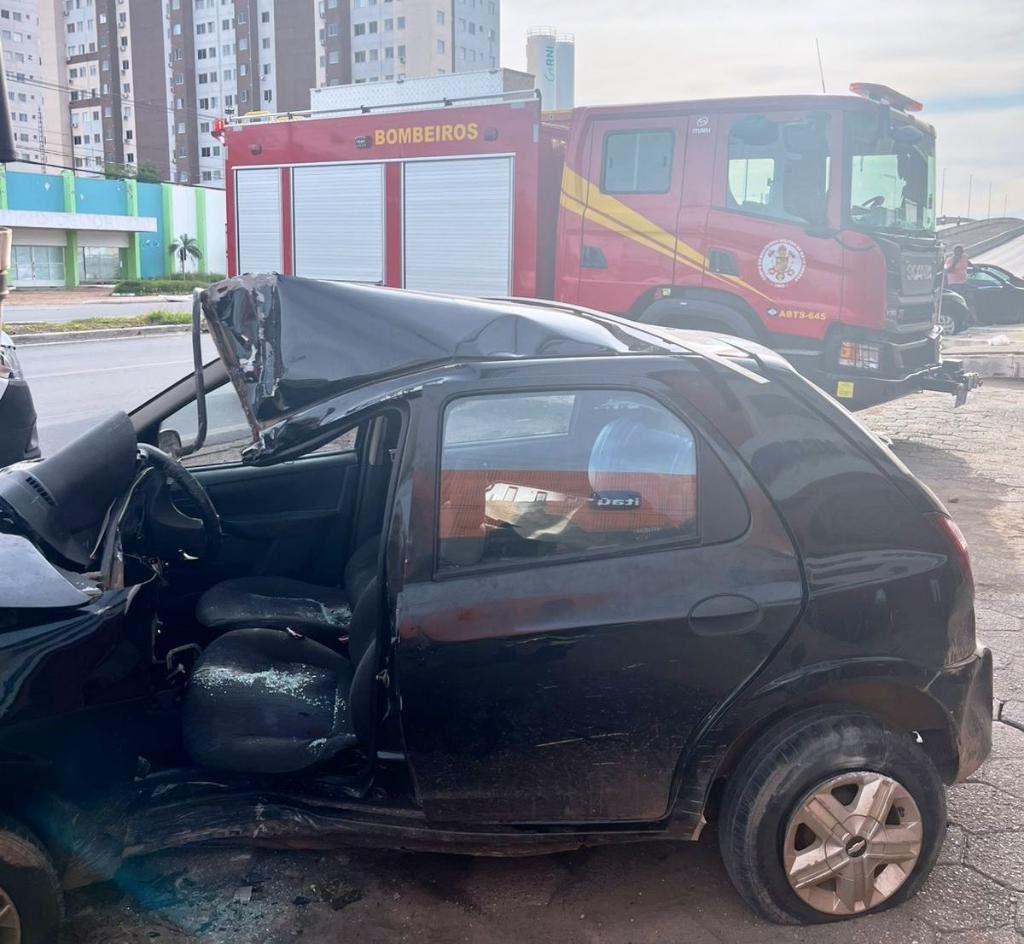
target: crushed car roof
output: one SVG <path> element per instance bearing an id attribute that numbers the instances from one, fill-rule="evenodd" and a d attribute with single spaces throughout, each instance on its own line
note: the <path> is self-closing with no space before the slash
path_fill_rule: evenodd
<path id="1" fill-rule="evenodd" d="M 768 353 L 759 347 L 641 324 L 595 312 L 542 303 L 480 300 L 270 274 L 241 276 L 214 284 L 200 296 L 213 339 L 255 427 L 263 427 L 308 405 L 381 378 L 415 372 L 431 366 L 464 361 L 629 354 L 697 354 L 718 361 L 726 355 L 749 357 Z"/>

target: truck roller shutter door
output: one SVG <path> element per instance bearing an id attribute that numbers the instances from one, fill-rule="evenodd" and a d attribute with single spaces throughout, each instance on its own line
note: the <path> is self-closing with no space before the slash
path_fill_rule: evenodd
<path id="1" fill-rule="evenodd" d="M 236 207 L 239 273 L 279 272 L 283 269 L 282 242 L 281 172 L 278 168 L 236 170 Z"/>
<path id="2" fill-rule="evenodd" d="M 295 275 L 326 280 L 382 283 L 384 279 L 384 173 L 382 164 L 352 164 L 295 168 L 293 172 Z"/>
<path id="3" fill-rule="evenodd" d="M 408 289 L 486 296 L 505 296 L 511 292 L 512 204 L 512 159 L 507 157 L 408 162 L 404 168 L 404 285 Z"/>

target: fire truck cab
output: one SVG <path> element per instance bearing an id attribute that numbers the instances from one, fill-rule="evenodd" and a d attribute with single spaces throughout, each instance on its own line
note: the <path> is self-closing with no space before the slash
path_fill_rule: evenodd
<path id="1" fill-rule="evenodd" d="M 543 114 L 538 99 L 523 93 L 481 103 L 447 100 L 395 109 L 316 113 L 227 123 L 219 130 L 228 147 L 229 271 L 274 271 L 330 280 L 361 281 L 432 292 L 547 298 L 673 327 L 701 328 L 759 340 L 783 354 L 806 376 L 852 409 L 921 389 L 948 390 L 962 402 L 975 380 L 954 362 L 942 362 L 935 314 L 941 289 L 941 247 L 935 235 L 935 136 L 932 127 L 911 115 L 920 105 L 882 86 L 855 86 L 858 95 L 800 95 L 586 108 Z"/>

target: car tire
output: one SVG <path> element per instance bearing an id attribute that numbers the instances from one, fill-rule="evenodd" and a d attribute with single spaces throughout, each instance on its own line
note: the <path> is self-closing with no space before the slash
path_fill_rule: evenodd
<path id="1" fill-rule="evenodd" d="M 957 334 L 964 330 L 966 325 L 962 319 L 957 317 L 951 312 L 947 310 L 941 310 L 938 319 L 938 323 L 943 329 L 944 335 L 949 336 Z"/>
<path id="2" fill-rule="evenodd" d="M 19 941 L 23 944 L 55 944 L 59 940 L 63 914 L 63 895 L 60 882 L 50 856 L 37 838 L 17 821 L 0 815 L 0 942 L 7 939 Z M 5 920 L 9 926 L 16 921 L 20 929 L 20 940 L 10 928 L 4 926 Z M 10 918 L 11 910 L 4 912 L 5 907 L 12 909 L 16 919 Z"/>
<path id="3" fill-rule="evenodd" d="M 859 710 L 831 706 L 801 711 L 757 738 L 740 761 L 726 786 L 719 829 L 720 850 L 729 875 L 744 901 L 764 917 L 778 924 L 817 924 L 884 910 L 910 898 L 924 882 L 936 861 L 946 827 L 945 791 L 937 770 L 911 734 L 894 730 Z M 884 810 L 881 821 L 863 814 L 873 800 Z M 900 862 L 886 861 L 899 854 L 906 857 Z"/>

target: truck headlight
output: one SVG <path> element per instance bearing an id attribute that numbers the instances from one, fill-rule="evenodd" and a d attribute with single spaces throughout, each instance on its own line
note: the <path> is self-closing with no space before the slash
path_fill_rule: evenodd
<path id="1" fill-rule="evenodd" d="M 880 370 L 881 353 L 879 345 L 847 341 L 843 341 L 840 346 L 838 360 L 840 366 L 871 370 Z"/>

